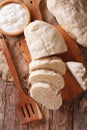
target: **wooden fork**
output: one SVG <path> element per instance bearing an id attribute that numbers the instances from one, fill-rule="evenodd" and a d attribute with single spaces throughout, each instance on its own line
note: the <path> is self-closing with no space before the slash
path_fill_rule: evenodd
<path id="1" fill-rule="evenodd" d="M 0 43 L 2 47 L 3 51 L 4 54 L 8 64 L 10 70 L 13 76 L 14 80 L 16 84 L 17 89 L 18 87 L 19 96 L 19 100 L 17 106 L 17 110 L 20 122 L 20 124 L 26 124 L 32 121 L 38 120 L 42 119 L 42 116 L 39 108 L 35 101 L 30 97 L 29 97 L 23 92 L 20 81 L 19 80 L 17 72 L 14 64 L 9 50 L 7 44 L 4 39 L 3 35 L 1 33 L 0 36 Z"/>

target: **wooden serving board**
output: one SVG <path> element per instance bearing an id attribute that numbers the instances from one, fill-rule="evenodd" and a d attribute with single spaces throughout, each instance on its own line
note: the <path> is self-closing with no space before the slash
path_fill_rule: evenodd
<path id="1" fill-rule="evenodd" d="M 58 29 L 63 36 L 68 47 L 68 51 L 66 53 L 57 55 L 57 56 L 62 58 L 64 62 L 70 61 L 74 61 L 83 63 L 83 64 L 87 69 L 87 63 L 82 54 L 76 42 L 62 29 L 60 25 L 56 25 L 56 29 Z M 67 71 L 65 75 L 64 76 L 65 83 L 65 87 L 63 88 L 61 93 L 62 95 L 63 100 L 67 100 L 69 101 L 73 99 L 84 91 L 78 83 L 74 77 L 68 69 L 67 67 Z M 31 62 L 31 58 L 28 48 L 26 44 L 26 40 L 25 42 L 24 37 L 23 37 L 19 39 L 20 43 L 20 49 L 22 49 L 24 56 L 25 60 L 29 63 Z"/>
<path id="2" fill-rule="evenodd" d="M 61 33 L 64 38 L 66 43 L 68 47 L 68 51 L 66 53 L 58 55 L 58 57 L 60 56 L 63 60 L 63 61 L 67 62 L 68 61 L 74 61 L 83 63 L 83 64 L 87 69 L 87 63 L 82 54 L 76 42 L 62 29 L 60 25 L 57 25 L 55 26 L 57 30 Z M 68 69 L 67 67 L 67 71 L 65 75 L 64 74 L 65 83 L 65 87 L 63 88 L 61 93 L 62 95 L 63 100 L 67 100 L 69 101 L 73 99 L 84 91 L 78 83 L 74 77 Z M 34 1 L 32 0 L 32 4 L 30 0 L 24 0 L 25 3 L 29 9 L 31 13 L 33 20 L 40 19 L 38 20 L 42 20 L 41 14 L 39 9 L 39 5 L 41 0 L 34 0 Z M 24 39 L 24 38 L 23 36 L 20 40 L 20 44 L 21 50 L 22 50 L 26 61 L 29 63 L 31 62 L 31 57 L 29 51 L 27 47 L 26 42 Z"/>

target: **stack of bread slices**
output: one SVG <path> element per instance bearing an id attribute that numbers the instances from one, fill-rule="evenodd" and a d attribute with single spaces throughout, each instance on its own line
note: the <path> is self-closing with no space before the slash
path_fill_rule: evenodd
<path id="1" fill-rule="evenodd" d="M 56 54 L 60 54 L 66 52 L 67 50 L 67 46 L 63 38 L 59 32 L 51 25 L 45 22 L 36 20 L 38 21 L 31 22 L 25 29 L 24 32 L 28 47 L 29 48 L 32 59 L 32 61 L 29 65 L 29 70 L 30 74 L 29 79 L 29 83 L 31 83 L 30 96 L 38 102 L 50 109 L 58 109 L 62 104 L 61 90 L 62 90 L 65 84 L 64 85 L 64 80 L 63 75 L 65 74 L 66 70 L 66 66 L 62 59 L 60 57 L 56 56 Z"/>

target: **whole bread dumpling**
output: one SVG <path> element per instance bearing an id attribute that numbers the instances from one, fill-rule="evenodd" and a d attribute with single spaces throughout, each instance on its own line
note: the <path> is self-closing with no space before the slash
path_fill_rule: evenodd
<path id="1" fill-rule="evenodd" d="M 31 61 L 31 63 L 29 65 L 29 69 L 30 73 L 33 71 L 40 69 L 52 70 L 56 72 L 62 74 L 60 75 L 64 75 L 66 71 L 66 65 L 61 58 L 54 56 L 50 57 L 42 58 L 40 59 Z"/>
<path id="2" fill-rule="evenodd" d="M 42 21 L 37 20 L 31 23 L 25 28 L 24 32 L 25 38 L 27 42 L 28 47 L 30 51 L 32 59 L 35 60 L 33 59 L 38 59 L 44 57 L 52 55 L 57 54 L 63 53 L 67 51 L 67 46 L 61 34 L 51 25 L 47 23 Z"/>
<path id="3" fill-rule="evenodd" d="M 71 36 L 80 44 L 86 47 L 87 47 L 87 0 L 47 0 L 47 6 L 49 10 L 56 18 L 58 22 L 70 36 Z"/>
<path id="4" fill-rule="evenodd" d="M 51 90 L 50 84 L 42 82 L 38 82 L 34 84 L 33 84 L 30 91 L 30 94 L 32 98 L 43 105 L 49 109 L 54 109 L 52 110 L 59 109 L 62 104 L 62 99 L 61 94 L 55 95 L 55 94 L 52 89 Z"/>
<path id="5" fill-rule="evenodd" d="M 62 75 L 58 73 L 55 73 L 54 71 L 42 69 L 41 70 L 37 70 L 32 72 L 29 77 L 29 83 L 33 84 L 37 82 L 42 82 L 49 83 L 52 89 L 55 93 L 55 94 L 59 94 L 57 93 L 63 88 L 65 84 L 64 83 L 64 79 Z"/>

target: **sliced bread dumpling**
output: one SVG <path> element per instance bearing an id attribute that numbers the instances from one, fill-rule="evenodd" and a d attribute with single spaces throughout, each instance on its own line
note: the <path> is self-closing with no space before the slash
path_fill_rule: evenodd
<path id="1" fill-rule="evenodd" d="M 52 70 L 63 75 L 65 74 L 66 70 L 66 65 L 62 60 L 61 58 L 54 56 L 53 57 L 49 57 L 36 60 L 33 60 L 29 65 L 29 69 L 30 73 L 33 71 L 40 69 L 47 69 Z"/>
<path id="2" fill-rule="evenodd" d="M 49 83 L 51 87 L 56 94 L 64 87 L 64 80 L 62 76 L 63 75 L 58 74 L 60 73 L 55 73 L 55 72 L 50 70 L 46 70 L 42 69 L 43 70 L 37 70 L 32 72 L 29 77 L 29 83 L 33 84 L 37 82 L 44 82 Z"/>
<path id="3" fill-rule="evenodd" d="M 30 52 L 32 59 L 32 60 L 37 59 L 44 57 L 50 56 L 51 55 L 63 53 L 67 51 L 67 46 L 64 40 L 62 35 L 61 35 L 59 31 L 57 31 L 55 27 L 47 23 L 42 21 L 37 20 L 33 22 L 32 22 L 24 29 L 24 33 L 27 44 L 30 51 Z"/>
<path id="4" fill-rule="evenodd" d="M 62 99 L 61 94 L 55 95 L 54 91 L 51 89 L 50 84 L 42 82 L 38 82 L 33 84 L 32 85 L 30 92 L 31 97 L 38 102 L 41 103 L 41 104 L 49 109 L 54 109 L 52 110 L 59 109 L 62 104 Z"/>
<path id="5" fill-rule="evenodd" d="M 82 88 L 82 89 L 86 90 L 87 88 L 87 71 L 83 64 L 79 62 L 67 62 L 67 64 L 66 62 L 67 66 L 71 72 L 78 82 Z"/>

